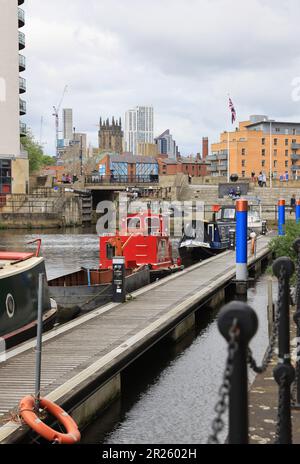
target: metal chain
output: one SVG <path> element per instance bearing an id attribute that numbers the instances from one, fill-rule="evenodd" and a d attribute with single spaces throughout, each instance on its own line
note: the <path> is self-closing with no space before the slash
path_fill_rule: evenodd
<path id="1" fill-rule="evenodd" d="M 294 305 L 296 305 L 296 311 L 297 313 L 300 309 L 300 253 L 297 254 L 296 276 L 295 298 Z M 291 398 L 292 404 L 294 407 L 297 403 L 297 387 L 299 379 L 298 376 L 299 378 L 298 368 L 296 368 L 295 371 L 295 379 L 292 385 L 291 392 Z M 297 352 L 296 356 L 298 360 L 298 338 L 297 340 Z M 298 335 L 298 323 L 300 322 L 297 322 L 297 337 Z"/>
<path id="2" fill-rule="evenodd" d="M 219 390 L 219 400 L 216 405 L 214 410 L 218 414 L 212 423 L 212 433 L 208 439 L 208 444 L 219 444 L 219 435 L 223 430 L 225 426 L 224 422 L 223 417 L 228 407 L 228 403 L 229 395 L 231 387 L 231 379 L 234 367 L 233 363 L 235 355 L 238 349 L 238 342 L 239 330 L 237 325 L 238 321 L 235 319 L 230 329 L 229 334 L 230 338 L 228 346 L 228 354 L 225 371 L 224 370 L 223 382 Z"/>
<path id="3" fill-rule="evenodd" d="M 276 433 L 275 440 L 274 444 L 280 444 L 280 438 L 279 440 L 280 435 L 281 425 L 281 418 L 285 411 L 285 408 L 283 400 L 283 390 L 286 385 L 287 375 L 283 374 L 280 379 L 279 388 L 279 396 L 278 411 L 276 429 Z"/>

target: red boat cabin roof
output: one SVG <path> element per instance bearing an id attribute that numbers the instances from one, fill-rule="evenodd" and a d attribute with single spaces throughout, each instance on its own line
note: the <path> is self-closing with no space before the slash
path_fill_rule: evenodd
<path id="1" fill-rule="evenodd" d="M 35 256 L 33 253 L 29 253 L 13 252 L 0 252 L 0 260 L 7 261 L 24 261 L 31 258 Z"/>

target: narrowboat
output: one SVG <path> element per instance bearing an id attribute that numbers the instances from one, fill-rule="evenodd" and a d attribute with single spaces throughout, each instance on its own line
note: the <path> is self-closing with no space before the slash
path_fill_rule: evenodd
<path id="1" fill-rule="evenodd" d="M 0 252 L 0 338 L 5 341 L 6 348 L 10 348 L 36 335 L 38 306 L 38 290 L 39 274 L 46 274 L 44 259 L 31 253 L 5 252 Z M 44 329 L 52 328 L 55 322 L 57 310 L 55 302 L 51 300 L 46 280 L 43 289 L 43 315 Z"/>
<path id="2" fill-rule="evenodd" d="M 200 221 L 192 221 L 192 223 L 186 225 L 184 234 L 179 244 L 179 253 L 183 266 L 189 266 L 223 252 L 229 248 L 229 237 L 222 237 L 219 230 L 218 224 L 214 221 L 206 221 L 202 220 Z"/>
<path id="3" fill-rule="evenodd" d="M 112 301 L 113 257 L 120 256 L 125 256 L 126 278 L 125 277 L 126 291 L 129 294 L 171 273 L 176 272 L 182 268 L 181 263 L 172 258 L 172 245 L 167 230 L 164 217 L 160 214 L 154 215 L 150 211 L 127 215 L 121 223 L 120 231 L 115 234 L 105 234 L 99 237 L 99 268 L 93 269 L 87 269 L 83 267 L 69 274 L 48 281 L 50 295 L 58 303 L 59 320 L 67 320 L 80 314 L 91 311 Z"/>

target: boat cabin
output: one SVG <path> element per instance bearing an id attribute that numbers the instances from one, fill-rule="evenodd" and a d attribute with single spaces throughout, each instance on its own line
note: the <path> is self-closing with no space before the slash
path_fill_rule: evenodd
<path id="1" fill-rule="evenodd" d="M 122 220 L 119 232 L 115 235 L 105 235 L 100 237 L 100 269 L 111 269 L 113 256 L 125 256 L 126 269 L 133 269 L 142 266 L 149 265 L 151 269 L 157 270 L 167 268 L 173 265 L 172 248 L 167 226 L 166 219 L 162 214 L 153 214 L 149 211 L 134 214 L 130 214 Z"/>

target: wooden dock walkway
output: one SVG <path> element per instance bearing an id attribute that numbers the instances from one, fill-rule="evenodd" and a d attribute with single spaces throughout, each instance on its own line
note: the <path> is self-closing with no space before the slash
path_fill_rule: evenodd
<path id="1" fill-rule="evenodd" d="M 83 401 L 83 396 L 89 396 L 119 373 L 124 367 L 164 336 L 172 331 L 185 319 L 193 313 L 196 307 L 204 303 L 235 277 L 235 252 L 229 251 L 203 262 L 142 289 L 134 293 L 131 300 L 122 305 L 111 303 L 69 323 L 55 329 L 45 335 L 43 343 L 42 394 L 71 411 Z M 35 351 L 35 341 L 30 341 L 8 352 L 6 362 L 0 364 L 0 443 L 14 443 L 26 432 L 26 428 L 20 428 L 20 424 L 8 422 L 10 412 L 16 408 L 21 398 L 34 393 Z M 249 267 L 270 255 L 268 247 L 271 236 L 259 237 L 256 257 L 249 258 Z"/>

